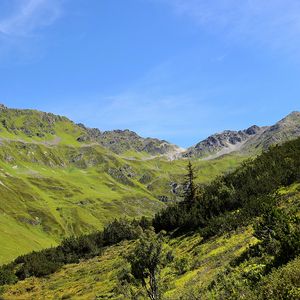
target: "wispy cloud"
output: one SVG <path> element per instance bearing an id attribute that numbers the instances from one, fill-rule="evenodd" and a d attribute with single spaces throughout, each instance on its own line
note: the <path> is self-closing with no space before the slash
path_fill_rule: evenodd
<path id="1" fill-rule="evenodd" d="M 223 124 L 224 118 L 233 118 L 240 113 L 237 109 L 235 104 L 229 101 L 219 102 L 208 101 L 223 92 L 219 87 L 214 87 L 213 90 L 204 88 L 194 93 L 193 91 L 179 91 L 170 84 L 174 75 L 173 72 L 173 64 L 166 62 L 155 67 L 148 72 L 138 81 L 127 87 L 128 88 L 112 95 L 76 95 L 85 101 L 78 101 L 73 97 L 64 97 L 63 101 L 57 100 L 54 111 L 56 113 L 66 115 L 77 122 L 81 122 L 91 127 L 97 127 L 101 130 L 126 129 L 132 130 L 145 137 L 155 137 L 168 140 L 181 146 L 186 147 L 213 133 L 224 129 Z M 51 103 L 51 107 L 41 108 L 45 110 L 53 110 L 53 103 Z M 72 105 L 73 102 L 77 103 L 76 107 Z"/>
<path id="2" fill-rule="evenodd" d="M 57 113 L 66 115 L 75 120 L 82 122 L 91 127 L 97 127 L 102 130 L 125 129 L 133 130 L 145 137 L 157 137 L 163 139 L 169 139 L 175 143 L 179 137 L 183 136 L 194 137 L 195 133 L 192 125 L 195 119 L 199 118 L 206 119 L 211 112 L 211 108 L 200 101 L 196 101 L 187 95 L 182 95 L 159 93 L 150 93 L 145 90 L 129 90 L 122 93 L 111 96 L 96 95 L 83 97 L 85 102 L 76 106 L 76 110 L 71 108 L 69 101 L 65 101 L 56 105 Z M 206 135 L 206 132 L 197 133 L 196 137 L 203 134 Z M 88 105 L 84 104 L 88 101 Z"/>
<path id="3" fill-rule="evenodd" d="M 232 41 L 236 40 L 245 42 L 271 46 L 273 48 L 281 48 L 293 51 L 300 50 L 300 2 L 297 0 L 242 0 L 238 1 L 234 0 L 217 0 L 213 1 L 201 0 L 149 0 L 152 1 L 158 1 L 169 5 L 177 15 L 189 17 L 198 25 L 210 32 L 220 34 L 224 37 L 228 38 Z"/>
<path id="4" fill-rule="evenodd" d="M 29 36 L 37 30 L 42 27 L 50 25 L 61 15 L 61 1 L 57 0 L 24 0 L 16 1 L 12 0 L 10 5 L 14 6 L 13 8 L 13 12 L 11 15 L 5 16 L 0 19 L 0 32 L 3 36 L 8 37 L 24 37 Z"/>

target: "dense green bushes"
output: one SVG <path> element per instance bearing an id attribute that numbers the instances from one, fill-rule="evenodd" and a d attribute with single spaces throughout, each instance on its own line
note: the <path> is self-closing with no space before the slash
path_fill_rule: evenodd
<path id="1" fill-rule="evenodd" d="M 300 254 L 300 219 L 295 215 L 290 216 L 283 211 L 274 207 L 271 211 L 263 215 L 262 219 L 255 227 L 255 235 L 261 242 L 259 245 L 259 250 L 268 254 L 274 257 L 274 261 L 272 266 L 277 267 L 282 265 L 293 259 Z"/>
<path id="2" fill-rule="evenodd" d="M 100 255 L 104 247 L 116 244 L 124 240 L 130 240 L 138 238 L 143 231 L 145 229 L 149 228 L 152 223 L 145 218 L 139 220 L 128 221 L 127 219 L 116 220 L 106 226 L 103 231 L 77 237 L 70 237 L 64 240 L 59 246 L 32 253 L 18 257 L 15 261 L 8 265 L 2 266 L 0 269 L 0 285 L 9 284 L 32 276 L 41 277 L 48 275 L 56 271 L 65 264 L 72 263 L 77 263 L 81 259 L 85 259 Z"/>
<path id="3" fill-rule="evenodd" d="M 280 300 L 282 299 L 289 300 L 293 300 L 300 299 L 300 256 L 294 260 L 290 262 L 285 266 L 273 271 L 273 272 L 263 278 L 259 284 L 255 292 L 253 292 L 253 298 L 264 300 L 272 299 L 276 299 Z"/>
<path id="4" fill-rule="evenodd" d="M 11 265 L 3 265 L 0 269 L 0 286 L 7 284 L 14 283 L 18 280 L 15 274 L 14 273 Z"/>
<path id="5" fill-rule="evenodd" d="M 271 207 L 254 225 L 254 235 L 260 242 L 250 248 L 237 260 L 237 264 L 253 257 L 261 257 L 266 267 L 265 270 L 265 274 L 269 272 L 272 268 L 276 268 L 292 260 L 300 254 L 300 218 L 293 214 L 289 215 L 282 209 Z M 268 259 L 264 259 L 264 257 L 268 257 Z"/>
<path id="6" fill-rule="evenodd" d="M 242 226 L 253 225 L 254 229 L 254 236 L 259 240 L 256 244 L 250 247 L 239 257 L 232 262 L 211 284 L 206 290 L 196 292 L 195 299 L 300 299 L 300 277 L 299 266 L 300 244 L 300 229 L 299 206 L 291 208 L 289 204 L 283 205 L 277 192 L 279 188 L 293 184 L 300 181 L 300 139 L 272 148 L 255 159 L 246 162 L 234 172 L 218 178 L 196 195 L 192 205 L 188 205 L 184 202 L 169 207 L 155 216 L 153 224 L 157 232 L 164 230 L 175 233 L 198 230 L 204 239 L 220 234 L 231 232 Z"/>
<path id="7" fill-rule="evenodd" d="M 213 228 L 214 226 L 219 232 L 219 228 L 215 222 L 219 219 L 219 224 L 225 222 L 229 225 L 236 226 L 242 225 L 253 217 L 263 214 L 268 207 L 273 205 L 274 197 L 271 196 L 279 187 L 288 185 L 300 179 L 300 138 L 286 143 L 280 146 L 272 147 L 269 151 L 262 154 L 253 160 L 249 160 L 234 172 L 218 178 L 202 189 L 201 193 L 196 194 L 195 199 L 192 205 L 183 202 L 167 208 L 156 215 L 153 221 L 153 225 L 157 232 L 161 230 L 171 231 L 176 229 L 187 230 L 197 229 L 212 226 L 206 231 L 213 235 L 217 233 Z M 239 211 L 239 216 L 238 221 L 228 214 L 234 211 Z M 231 219 L 231 225 L 227 222 Z"/>
<path id="8" fill-rule="evenodd" d="M 274 268 L 266 275 L 264 275 L 264 264 L 255 264 L 253 260 L 237 268 L 228 268 L 225 272 L 220 274 L 217 279 L 213 281 L 208 290 L 204 291 L 198 291 L 198 298 L 205 299 L 234 299 L 238 300 L 243 299 L 252 300 L 296 300 L 300 299 L 300 256 L 279 268 Z"/>

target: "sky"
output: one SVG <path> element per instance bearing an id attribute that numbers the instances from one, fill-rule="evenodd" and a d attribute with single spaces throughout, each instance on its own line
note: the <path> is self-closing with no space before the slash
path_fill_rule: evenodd
<path id="1" fill-rule="evenodd" d="M 0 102 L 12 108 L 32 108 L 67 116 L 75 122 L 103 130 L 130 129 L 145 137 L 155 137 L 167 140 L 183 147 L 188 147 L 214 133 L 229 129 L 235 130 L 244 129 L 252 125 L 271 125 L 292 111 L 300 110 L 300 0 L 292 0 L 144 0 L 0 0 Z"/>

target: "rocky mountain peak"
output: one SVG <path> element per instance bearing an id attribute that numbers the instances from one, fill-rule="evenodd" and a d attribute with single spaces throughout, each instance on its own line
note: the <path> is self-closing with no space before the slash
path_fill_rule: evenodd
<path id="1" fill-rule="evenodd" d="M 245 130 L 243 131 L 248 135 L 253 135 L 258 133 L 261 129 L 259 126 L 255 125 L 252 126 Z"/>
<path id="2" fill-rule="evenodd" d="M 220 133 L 217 133 L 208 137 L 208 138 L 200 142 L 194 146 L 187 149 L 187 151 L 182 154 L 185 157 L 204 157 L 215 154 L 219 152 L 223 154 L 230 153 L 230 152 L 238 150 L 240 146 L 248 140 L 248 139 L 262 131 L 262 128 L 256 125 L 254 125 L 246 129 L 238 131 L 226 130 Z"/>
<path id="3" fill-rule="evenodd" d="M 287 123 L 287 124 L 295 122 L 300 122 L 300 112 L 298 111 L 294 111 L 288 115 L 278 122 L 277 124 L 283 124 Z"/>
<path id="4" fill-rule="evenodd" d="M 41 143 L 48 143 L 52 145 L 54 140 L 56 144 L 65 139 L 69 141 L 76 141 L 86 145 L 100 145 L 118 154 L 137 152 L 143 152 L 152 156 L 164 155 L 170 159 L 186 157 L 204 158 L 207 159 L 215 158 L 232 152 L 251 153 L 257 152 L 262 149 L 267 149 L 271 145 L 289 140 L 300 136 L 300 111 L 294 111 L 272 126 L 261 127 L 253 125 L 246 129 L 237 131 L 233 130 L 227 130 L 212 135 L 186 150 L 183 149 L 166 141 L 155 138 L 144 138 L 140 136 L 135 132 L 128 129 L 122 130 L 101 131 L 96 128 L 88 128 L 82 123 L 77 124 L 65 117 L 30 109 L 11 109 L 0 103 L 0 112 L 1 116 L 0 129 L 10 135 L 12 139 L 17 139 L 19 134 L 26 135 L 26 138 L 41 138 Z M 39 139 L 33 142 L 38 143 Z"/>
<path id="5" fill-rule="evenodd" d="M 187 149 L 182 155 L 183 157 L 214 158 L 233 152 L 246 153 L 255 153 L 263 149 L 266 150 L 271 145 L 281 143 L 300 136 L 300 111 L 294 111 L 275 124 L 271 126 L 260 127 L 256 125 L 254 125 L 244 130 L 236 131 L 226 130 L 220 133 L 215 134 L 200 142 L 194 146 Z"/>
<path id="6" fill-rule="evenodd" d="M 290 113 L 287 117 L 296 117 L 300 118 L 300 111 L 294 111 Z"/>

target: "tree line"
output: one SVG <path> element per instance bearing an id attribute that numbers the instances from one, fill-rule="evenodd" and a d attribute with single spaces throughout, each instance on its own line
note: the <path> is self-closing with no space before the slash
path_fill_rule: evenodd
<path id="1" fill-rule="evenodd" d="M 39 251 L 35 251 L 25 255 L 20 256 L 11 263 L 0 267 L 0 285 L 11 284 L 32 276 L 39 277 L 43 277 L 53 273 L 60 269 L 63 265 L 71 263 L 77 263 L 82 259 L 88 259 L 100 255 L 105 247 L 113 245 L 125 240 L 131 240 L 136 239 L 141 236 L 142 232 L 151 226 L 151 221 L 143 217 L 141 219 L 129 221 L 125 219 L 115 220 L 106 226 L 103 231 L 101 231 L 90 234 L 77 237 L 72 236 L 65 239 L 59 246 Z"/>
<path id="2" fill-rule="evenodd" d="M 263 214 L 267 208 L 274 205 L 274 199 L 273 195 L 280 187 L 289 185 L 300 180 L 300 138 L 281 145 L 274 146 L 254 159 L 249 159 L 233 172 L 219 177 L 205 187 L 202 186 L 197 188 L 194 184 L 189 183 L 188 188 L 183 201 L 170 206 L 156 214 L 153 220 L 153 225 L 156 231 L 165 230 L 168 232 L 176 231 L 183 232 L 201 229 L 204 237 L 208 237 L 242 225 L 252 220 L 253 217 Z M 191 164 L 188 164 L 187 180 L 190 181 L 195 177 Z"/>

